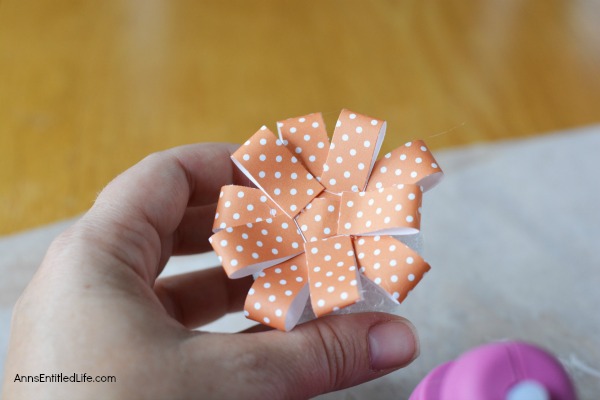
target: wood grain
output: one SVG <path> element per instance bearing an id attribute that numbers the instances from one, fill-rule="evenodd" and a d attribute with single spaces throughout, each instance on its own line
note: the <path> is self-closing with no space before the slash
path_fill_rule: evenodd
<path id="1" fill-rule="evenodd" d="M 600 1 L 538 1 L 504 0 L 366 2 L 355 0 L 300 2 L 263 1 L 71 0 L 0 0 L 0 233 L 9 233 L 75 215 L 90 207 L 97 193 L 112 177 L 151 152 L 191 142 L 218 141 L 242 142 L 264 123 L 321 110 L 329 127 L 344 106 L 389 121 L 384 151 L 412 138 L 422 137 L 434 148 L 519 137 L 600 121 Z"/>

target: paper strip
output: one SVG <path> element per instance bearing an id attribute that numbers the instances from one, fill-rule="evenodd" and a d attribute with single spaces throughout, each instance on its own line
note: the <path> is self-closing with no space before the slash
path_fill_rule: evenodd
<path id="1" fill-rule="evenodd" d="M 354 238 L 354 245 L 360 270 L 365 276 L 383 288 L 391 297 L 394 301 L 402 302 L 410 291 L 416 286 L 426 272 L 430 270 L 429 264 L 424 261 L 420 255 L 399 241 L 389 236 L 375 236 Z"/>
<path id="2" fill-rule="evenodd" d="M 324 189 L 314 177 L 282 143 L 271 131 L 263 127 L 232 155 L 232 159 L 241 170 L 270 198 L 289 216 L 293 218 L 314 198 Z"/>
<path id="3" fill-rule="evenodd" d="M 336 201 L 324 198 L 320 198 L 314 199 L 296 219 L 298 225 L 306 241 L 315 241 L 337 235 L 337 231 L 339 211 L 339 196 Z"/>
<path id="4" fill-rule="evenodd" d="M 335 128 L 330 149 L 321 179 L 322 185 L 328 190 L 335 193 L 340 193 L 344 191 L 362 191 L 366 186 L 372 166 L 375 161 L 385 134 L 386 122 L 346 110 L 342 110 Z"/>
<path id="5" fill-rule="evenodd" d="M 350 237 L 346 236 L 338 236 L 318 241 L 305 243 L 308 274 L 309 278 L 311 302 L 313 310 L 317 316 L 321 316 L 354 303 L 362 299 L 359 276 L 354 251 Z"/>
<path id="6" fill-rule="evenodd" d="M 277 122 L 278 133 L 280 138 L 289 150 L 296 155 L 311 174 L 316 177 L 320 177 L 322 172 L 329 148 L 329 140 L 323 119 L 321 113 L 314 113 L 299 117 L 292 118 Z"/>
<path id="7" fill-rule="evenodd" d="M 409 142 L 387 154 L 375 163 L 366 191 L 388 187 L 398 183 L 413 184 L 423 186 L 425 192 L 426 191 L 437 185 L 442 178 L 443 174 L 435 159 L 422 140 L 415 140 L 417 141 Z"/>
<path id="8" fill-rule="evenodd" d="M 209 239 L 215 251 L 219 256 L 225 271 L 230 278 L 239 278 L 250 275 L 297 255 L 303 251 L 303 240 L 294 222 L 285 215 L 281 215 L 256 223 L 227 228 L 216 233 Z"/>
<path id="9" fill-rule="evenodd" d="M 276 216 L 278 207 L 271 200 L 258 189 L 243 186 L 229 185 L 222 187 L 216 211 L 213 227 L 214 232 L 230 227 L 242 225 L 249 223 L 259 222 L 265 219 Z"/>
<path id="10" fill-rule="evenodd" d="M 394 235 L 413 234 L 418 232 L 420 228 L 420 211 L 422 195 L 420 187 L 415 185 L 400 185 L 369 192 L 343 192 L 340 206 L 340 215 L 338 225 L 338 233 L 348 235 L 372 235 L 383 234 Z"/>
<path id="11" fill-rule="evenodd" d="M 244 313 L 250 319 L 277 329 L 288 331 L 294 327 L 301 316 L 309 296 L 308 285 L 308 277 L 306 269 L 306 259 L 303 253 L 276 266 L 266 269 L 260 273 L 249 292 L 245 302 Z"/>

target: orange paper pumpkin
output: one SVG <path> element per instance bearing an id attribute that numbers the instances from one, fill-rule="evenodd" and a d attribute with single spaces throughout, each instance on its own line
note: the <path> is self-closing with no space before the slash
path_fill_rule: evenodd
<path id="1" fill-rule="evenodd" d="M 401 302 L 430 268 L 418 253 L 392 236 L 419 233 L 422 193 L 436 185 L 444 175 L 425 144 L 420 140 L 407 143 L 376 161 L 386 130 L 386 122 L 343 109 L 337 122 L 330 145 L 320 112 L 277 122 L 279 139 L 264 126 L 233 154 L 232 160 L 258 188 L 229 185 L 222 188 L 216 212 L 211 243 L 229 277 L 238 278 L 254 274 L 256 278 L 245 302 L 245 314 L 248 318 L 281 330 L 290 330 L 296 325 L 309 298 L 317 318 L 362 300 L 361 275 L 379 285 L 395 303 Z"/>

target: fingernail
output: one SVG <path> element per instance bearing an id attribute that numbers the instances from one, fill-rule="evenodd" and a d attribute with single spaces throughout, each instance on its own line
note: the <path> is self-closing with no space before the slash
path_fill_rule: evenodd
<path id="1" fill-rule="evenodd" d="M 373 326 L 369 331 L 369 349 L 372 370 L 382 370 L 401 367 L 407 365 L 418 356 L 418 340 L 414 326 L 407 321 L 397 321 L 395 322 L 388 322 Z"/>

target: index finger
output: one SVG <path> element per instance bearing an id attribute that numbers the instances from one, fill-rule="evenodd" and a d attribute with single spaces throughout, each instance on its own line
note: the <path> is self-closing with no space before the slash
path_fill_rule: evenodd
<path id="1" fill-rule="evenodd" d="M 97 231 L 102 233 L 102 240 L 110 242 L 107 249 L 138 272 L 144 271 L 144 277 L 150 280 L 155 278 L 159 269 L 171 255 L 173 240 L 172 236 L 182 220 L 188 207 L 204 205 L 216 202 L 222 185 L 231 184 L 247 184 L 249 180 L 233 165 L 230 156 L 239 146 L 230 144 L 193 144 L 172 149 L 150 155 L 137 164 L 114 179 L 99 195 L 92 209 L 84 218 L 93 220 L 93 225 Z M 152 264 L 154 271 L 147 270 Z"/>

